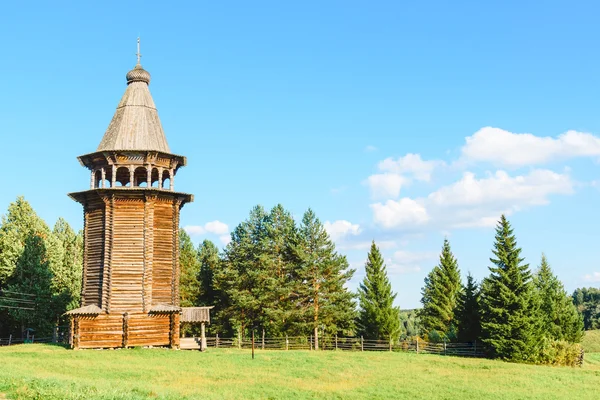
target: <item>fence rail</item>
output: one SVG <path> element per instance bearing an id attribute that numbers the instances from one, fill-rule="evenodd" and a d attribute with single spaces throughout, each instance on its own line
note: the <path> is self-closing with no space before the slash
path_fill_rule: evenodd
<path id="1" fill-rule="evenodd" d="M 394 341 L 364 339 L 360 337 L 324 337 L 319 339 L 319 350 L 359 351 L 399 351 L 445 355 L 480 357 L 484 356 L 483 348 L 475 342 L 471 343 L 436 343 L 412 340 Z M 313 350 L 315 346 L 314 337 L 295 337 L 261 338 L 255 338 L 254 348 L 266 350 Z M 252 342 L 250 338 L 223 337 L 215 336 L 206 338 L 207 348 L 233 348 L 248 349 L 252 348 Z"/>

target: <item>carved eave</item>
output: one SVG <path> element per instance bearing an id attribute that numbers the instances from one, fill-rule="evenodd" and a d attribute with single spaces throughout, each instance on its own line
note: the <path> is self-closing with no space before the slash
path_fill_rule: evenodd
<path id="1" fill-rule="evenodd" d="M 81 165 L 91 170 L 112 165 L 121 165 L 125 164 L 132 165 L 145 165 L 149 164 L 175 170 L 176 171 L 181 167 L 187 165 L 187 157 L 158 151 L 148 150 L 116 150 L 114 151 L 100 151 L 79 156 L 78 159 Z"/>
<path id="2" fill-rule="evenodd" d="M 194 198 L 192 194 L 154 188 L 136 187 L 132 188 L 126 187 L 119 187 L 115 188 L 94 189 L 78 192 L 69 193 L 68 196 L 83 205 L 84 205 L 91 200 L 101 198 L 107 198 L 114 194 L 118 196 L 121 199 L 127 198 L 134 199 L 142 199 L 149 195 L 171 200 L 172 199 L 177 199 L 181 202 L 181 206 L 186 203 L 193 202 Z"/>

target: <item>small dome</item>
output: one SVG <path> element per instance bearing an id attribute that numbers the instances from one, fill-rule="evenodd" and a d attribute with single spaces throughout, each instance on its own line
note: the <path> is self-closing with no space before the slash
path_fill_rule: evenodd
<path id="1" fill-rule="evenodd" d="M 132 70 L 128 72 L 126 76 L 127 81 L 127 85 L 133 82 L 144 82 L 147 84 L 151 83 L 150 82 L 150 73 L 145 70 L 144 70 L 140 64 L 137 64 Z"/>

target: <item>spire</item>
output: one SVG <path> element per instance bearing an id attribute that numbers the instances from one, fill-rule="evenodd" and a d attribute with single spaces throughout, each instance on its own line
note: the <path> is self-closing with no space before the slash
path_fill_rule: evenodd
<path id="1" fill-rule="evenodd" d="M 137 47 L 137 64 L 126 76 L 128 86 L 121 100 L 97 151 L 118 150 L 151 150 L 170 153 L 169 149 L 156 108 L 149 90 L 150 74 L 141 67 L 140 60 L 141 56 L 140 49 L 140 42 L 138 37 Z"/>

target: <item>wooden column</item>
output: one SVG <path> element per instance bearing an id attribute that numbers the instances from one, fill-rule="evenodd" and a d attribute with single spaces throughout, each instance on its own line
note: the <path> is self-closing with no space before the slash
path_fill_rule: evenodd
<path id="1" fill-rule="evenodd" d="M 201 351 L 205 351 L 207 349 L 207 345 L 205 333 L 205 322 L 201 322 Z"/>
<path id="2" fill-rule="evenodd" d="M 130 187 L 134 187 L 135 186 L 134 177 L 135 167 L 132 165 L 129 166 L 130 178 Z"/>
<path id="3" fill-rule="evenodd" d="M 147 313 L 150 309 L 152 305 L 153 260 L 154 250 L 154 212 L 156 196 L 146 194 L 144 202 L 144 258 L 142 282 L 142 295 L 143 311 Z"/>
<path id="4" fill-rule="evenodd" d="M 147 186 L 149 189 L 152 185 L 151 176 L 152 170 L 152 166 L 149 164 L 148 163 L 146 167 L 147 169 Z"/>
<path id="5" fill-rule="evenodd" d="M 159 168 L 158 171 L 158 180 L 159 178 L 158 184 L 158 188 L 161 189 L 162 189 L 162 185 L 163 181 L 162 177 L 163 173 L 163 168 Z"/>
<path id="6" fill-rule="evenodd" d="M 129 337 L 128 333 L 129 329 L 128 323 L 129 321 L 129 315 L 126 311 L 123 315 L 123 336 L 122 347 L 127 349 Z"/>
<path id="7" fill-rule="evenodd" d="M 174 171 L 172 168 L 169 172 L 170 176 L 170 186 L 169 190 L 172 191 L 174 191 L 174 180 L 175 176 Z"/>
<path id="8" fill-rule="evenodd" d="M 111 183 L 111 187 L 115 187 L 116 185 L 116 181 L 117 169 L 118 169 L 117 165 L 112 165 L 112 174 Z"/>
<path id="9" fill-rule="evenodd" d="M 105 188 L 106 172 L 105 168 L 103 167 L 101 170 L 101 181 L 102 179 L 101 186 L 103 188 Z"/>
<path id="10" fill-rule="evenodd" d="M 169 340 L 171 348 L 179 349 L 180 343 L 180 314 L 177 312 L 170 314 L 170 329 Z"/>
<path id="11" fill-rule="evenodd" d="M 95 170 L 92 170 L 91 173 L 90 185 L 90 189 L 94 189 L 95 183 Z"/>

